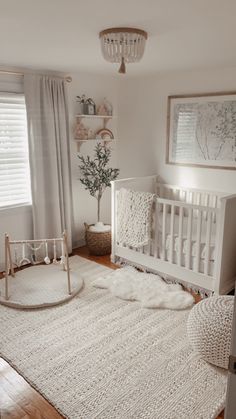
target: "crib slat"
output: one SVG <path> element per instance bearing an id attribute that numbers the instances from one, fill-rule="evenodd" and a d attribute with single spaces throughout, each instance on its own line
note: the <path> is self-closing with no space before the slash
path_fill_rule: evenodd
<path id="1" fill-rule="evenodd" d="M 187 191 L 185 190 L 183 190 L 184 195 L 183 202 L 186 202 L 187 204 Z"/>
<path id="2" fill-rule="evenodd" d="M 196 248 L 195 265 L 195 271 L 198 272 L 199 272 L 200 257 L 201 247 L 201 237 L 202 219 L 202 212 L 200 209 L 198 212 L 197 229 L 196 244 Z"/>
<path id="3" fill-rule="evenodd" d="M 182 188 L 181 195 L 181 200 L 182 202 L 186 202 L 186 191 L 183 189 Z"/>
<path id="4" fill-rule="evenodd" d="M 166 260 L 166 227 L 167 209 L 167 205 L 165 204 L 163 204 L 163 210 L 162 227 L 162 259 L 165 260 Z"/>
<path id="5" fill-rule="evenodd" d="M 190 191 L 188 190 L 186 190 L 186 203 L 190 203 L 188 204 L 192 203 L 190 201 Z"/>
<path id="6" fill-rule="evenodd" d="M 175 206 L 173 205 L 171 205 L 171 216 L 170 233 L 170 262 L 173 263 L 173 259 L 174 243 L 174 222 L 175 210 Z"/>
<path id="7" fill-rule="evenodd" d="M 206 238 L 205 251 L 204 270 L 204 274 L 207 275 L 208 275 L 209 271 L 209 267 L 210 251 L 211 236 L 212 220 L 212 211 L 210 211 L 209 213 L 208 211 L 207 224 Z"/>
<path id="8" fill-rule="evenodd" d="M 209 205 L 209 193 L 206 193 L 205 195 L 205 199 L 203 205 L 205 205 L 208 209 Z M 208 211 L 205 211 L 204 214 L 204 220 L 207 220 L 209 214 Z"/>
<path id="9" fill-rule="evenodd" d="M 152 249 L 151 245 L 152 241 L 150 239 L 149 242 L 146 246 L 145 253 L 146 254 L 150 256 L 151 254 Z"/>
<path id="10" fill-rule="evenodd" d="M 189 202 L 194 205 L 196 205 L 196 201 L 195 199 L 196 195 L 196 191 L 194 190 L 190 190 L 189 194 L 190 196 L 190 200 Z"/>
<path id="11" fill-rule="evenodd" d="M 151 217 L 150 232 L 150 236 L 149 251 L 149 255 L 152 256 L 154 255 L 154 247 L 155 223 L 155 213 L 156 203 L 153 201 Z"/>
<path id="12" fill-rule="evenodd" d="M 193 210 L 194 209 L 190 208 L 188 210 L 188 217 L 187 234 L 187 249 L 186 262 L 186 266 L 189 270 L 190 269 L 191 263 L 191 252 L 192 230 L 192 226 Z"/>
<path id="13" fill-rule="evenodd" d="M 189 202 L 190 204 L 194 204 L 194 191 L 189 191 Z"/>
<path id="14" fill-rule="evenodd" d="M 141 246 L 139 249 L 139 252 L 143 254 L 145 254 L 145 246 Z"/>
<path id="15" fill-rule="evenodd" d="M 156 200 L 155 207 L 155 219 L 154 226 L 155 230 L 154 235 L 154 257 L 158 258 L 159 256 L 159 227 L 158 223 L 159 219 L 159 207 L 158 200 Z"/>
<path id="16" fill-rule="evenodd" d="M 182 239 L 183 231 L 183 207 L 180 207 L 179 210 L 179 231 L 178 238 L 179 236 L 178 247 L 178 265 L 181 266 L 182 264 L 182 249 L 183 243 Z"/>
<path id="17" fill-rule="evenodd" d="M 217 207 L 217 197 L 218 199 L 217 195 L 214 195 L 213 206 L 216 210 Z M 216 222 L 216 215 L 214 212 L 213 218 L 213 222 Z"/>
<path id="18" fill-rule="evenodd" d="M 213 207 L 216 208 L 217 208 L 217 195 L 214 195 L 213 198 Z"/>
<path id="19" fill-rule="evenodd" d="M 201 205 L 201 194 L 199 191 L 197 194 L 197 202 L 196 200 L 197 205 Z"/>
<path id="20" fill-rule="evenodd" d="M 148 243 L 145 247 L 145 254 L 149 255 L 149 256 L 151 255 L 152 247 L 152 234 L 153 218 L 153 212 L 152 210 L 151 222 L 149 235 L 150 237 L 150 239 Z"/>
<path id="21" fill-rule="evenodd" d="M 189 203 L 189 191 L 187 190 L 185 190 L 185 202 L 188 203 Z"/>
<path id="22" fill-rule="evenodd" d="M 202 206 L 206 206 L 205 205 L 206 198 L 205 193 L 201 193 L 201 201 L 200 205 Z"/>

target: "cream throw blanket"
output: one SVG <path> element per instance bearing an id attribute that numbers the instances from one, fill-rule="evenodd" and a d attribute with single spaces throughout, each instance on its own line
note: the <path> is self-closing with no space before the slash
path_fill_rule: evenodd
<path id="1" fill-rule="evenodd" d="M 120 245 L 132 246 L 133 247 L 138 248 L 148 244 L 150 237 L 150 233 L 151 217 L 154 194 L 143 192 L 139 192 L 121 188 L 118 195 L 117 228 L 117 240 Z"/>

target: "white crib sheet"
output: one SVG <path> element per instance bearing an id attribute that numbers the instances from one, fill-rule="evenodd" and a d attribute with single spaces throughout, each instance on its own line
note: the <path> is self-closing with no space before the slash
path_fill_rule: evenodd
<path id="1" fill-rule="evenodd" d="M 174 222 L 174 252 L 178 253 L 181 250 L 183 255 L 187 255 L 187 233 L 188 217 L 184 216 L 183 219 L 182 242 L 182 247 L 180 250 L 179 242 L 179 216 L 175 213 Z M 200 259 L 205 259 L 206 253 L 206 239 L 207 221 L 202 218 L 201 238 L 200 255 Z M 212 222 L 211 234 L 210 241 L 210 248 L 209 257 L 210 261 L 215 261 L 215 247 L 216 227 L 216 223 Z M 197 228 L 197 218 L 193 217 L 192 222 L 192 229 L 191 252 L 191 256 L 194 257 L 196 256 L 196 250 Z M 171 214 L 166 214 L 166 235 L 165 250 L 169 251 L 171 246 L 170 223 L 171 225 Z M 159 212 L 158 223 L 159 238 L 158 242 L 160 251 L 162 251 L 162 223 L 163 213 Z M 168 257 L 168 251 L 167 253 L 167 259 Z"/>
<path id="2" fill-rule="evenodd" d="M 206 244 L 201 242 L 200 251 L 200 257 L 201 259 L 205 259 L 206 255 Z M 209 260 L 214 261 L 215 259 L 215 248 L 214 244 L 210 244 Z M 191 251 L 190 253 L 192 257 L 196 257 L 196 251 L 197 253 L 196 246 L 196 242 L 192 239 L 191 246 Z M 174 251 L 178 253 L 180 248 L 179 245 L 179 237 L 175 235 L 174 244 Z M 182 242 L 182 253 L 187 256 L 187 239 L 183 239 Z M 167 234 L 166 241 L 166 247 L 165 247 L 168 252 L 171 248 L 171 236 Z"/>

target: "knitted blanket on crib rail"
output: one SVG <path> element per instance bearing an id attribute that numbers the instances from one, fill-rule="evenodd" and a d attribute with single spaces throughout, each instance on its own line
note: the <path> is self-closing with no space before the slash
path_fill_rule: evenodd
<path id="1" fill-rule="evenodd" d="M 135 248 L 138 248 L 148 244 L 150 239 L 151 231 L 151 221 L 153 202 L 155 195 L 147 192 L 142 192 L 121 188 L 118 194 L 117 209 L 117 240 L 120 245 L 125 246 L 131 246 Z"/>

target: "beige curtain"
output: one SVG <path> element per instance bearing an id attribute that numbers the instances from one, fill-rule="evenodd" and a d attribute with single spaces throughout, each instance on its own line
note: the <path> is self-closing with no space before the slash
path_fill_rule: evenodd
<path id="1" fill-rule="evenodd" d="M 37 75 L 24 75 L 24 88 L 28 122 L 29 147 L 31 175 L 33 210 L 33 222 L 34 238 L 48 238 L 59 237 L 65 228 L 67 231 L 68 235 L 69 251 L 72 247 L 71 239 L 72 233 L 72 204 L 71 181 L 70 155 L 67 99 L 65 82 L 63 79 Z"/>

